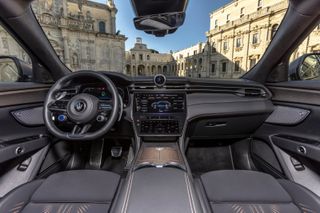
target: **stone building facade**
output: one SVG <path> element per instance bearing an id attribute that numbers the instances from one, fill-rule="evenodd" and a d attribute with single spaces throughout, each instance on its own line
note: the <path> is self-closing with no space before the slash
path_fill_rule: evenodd
<path id="1" fill-rule="evenodd" d="M 193 77 L 212 78 L 238 78 L 241 76 L 256 64 L 264 53 L 282 20 L 286 12 L 288 5 L 288 0 L 233 0 L 233 1 L 214 11 L 210 15 L 210 30 L 206 33 L 207 39 L 207 43 L 200 43 L 196 45 L 174 53 L 173 56 L 178 66 L 177 75 Z M 291 61 L 306 53 L 316 52 L 320 51 L 320 27 L 317 27 L 291 56 Z M 194 53 L 194 49 L 199 49 Z M 181 65 L 187 63 L 187 66 Z"/>
<path id="2" fill-rule="evenodd" d="M 209 53 L 210 53 L 209 49 L 207 49 L 211 47 L 207 44 L 209 43 L 201 42 L 197 44 L 190 47 L 173 53 L 174 64 L 172 69 L 176 72 L 176 75 L 180 76 L 184 76 L 196 78 L 202 77 L 207 75 L 207 70 L 211 68 L 209 67 L 210 61 L 210 57 Z"/>
<path id="3" fill-rule="evenodd" d="M 210 63 L 217 69 L 211 71 L 217 78 L 238 78 L 255 65 L 264 53 L 284 16 L 288 5 L 287 0 L 259 0 L 254 1 L 238 0 L 239 1 L 234 1 L 215 11 L 210 16 L 210 29 L 207 33 L 209 43 L 212 48 L 212 54 Z"/>
<path id="4" fill-rule="evenodd" d="M 172 55 L 167 53 L 159 53 L 158 51 L 148 48 L 146 44 L 143 43 L 141 38 L 137 38 L 135 44 L 133 48 L 126 52 L 126 74 L 132 76 L 148 76 L 158 74 L 173 75 L 170 64 L 173 60 L 172 59 Z"/>
<path id="5" fill-rule="evenodd" d="M 113 0 L 107 0 L 106 4 L 98 3 L 86 0 L 38 0 L 33 2 L 32 6 L 35 14 L 39 22 L 56 52 L 62 61 L 72 70 L 81 70 L 85 69 L 114 71 L 123 72 L 125 65 L 125 43 L 126 37 L 116 32 L 116 16 L 117 10 Z M 26 54 L 15 43 L 5 30 L 0 29 L 0 55 L 15 55 L 19 58 L 28 60 Z"/>
<path id="6" fill-rule="evenodd" d="M 199 78 L 237 78 L 241 76 L 258 62 L 272 39 L 287 10 L 288 0 L 235 0 L 214 11 L 210 15 L 210 30 L 206 32 L 207 40 L 182 50 L 172 53 L 162 53 L 148 48 L 146 44 L 142 43 L 142 39 L 138 38 L 134 47 L 126 52 L 125 47 L 126 37 L 116 32 L 116 16 L 117 10 L 113 0 L 106 0 L 106 4 L 97 3 L 87 0 L 38 0 L 33 2 L 33 9 L 50 42 L 63 62 L 73 70 L 87 69 L 116 71 L 123 72 L 131 76 L 144 75 L 153 75 L 159 73 L 170 75 L 183 76 Z M 25 61 L 30 61 L 27 55 L 7 32 L 0 27 L 0 55 L 14 55 Z M 306 53 L 320 52 L 320 24 L 307 38 L 292 55 L 291 61 Z"/>
<path id="7" fill-rule="evenodd" d="M 0 25 L 0 56 L 15 56 L 21 60 L 22 60 L 30 64 L 31 64 L 31 60 L 26 52 L 21 47 L 11 35 Z"/>

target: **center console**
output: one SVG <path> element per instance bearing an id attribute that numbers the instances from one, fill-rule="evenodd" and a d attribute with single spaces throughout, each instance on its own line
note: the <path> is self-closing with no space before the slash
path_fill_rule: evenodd
<path id="1" fill-rule="evenodd" d="M 133 117 L 136 129 L 139 136 L 151 136 L 158 135 L 177 136 L 181 135 L 184 124 L 186 117 L 186 94 L 182 92 L 181 93 L 165 92 L 167 93 L 153 92 L 144 93 L 140 92 L 134 94 L 134 102 Z"/>
<path id="2" fill-rule="evenodd" d="M 187 112 L 186 105 L 186 92 L 165 91 L 159 87 L 159 91 L 144 91 L 134 92 L 133 97 L 133 107 L 132 116 L 137 136 L 140 137 L 139 149 L 132 163 L 125 183 L 125 187 L 119 196 L 117 204 L 115 207 L 115 212 L 132 213 L 148 212 L 159 213 L 166 212 L 201 213 L 202 209 L 195 189 L 193 186 L 193 180 L 183 153 L 180 148 L 178 143 L 178 139 L 182 134 L 186 119 Z"/>
<path id="3" fill-rule="evenodd" d="M 143 143 L 132 165 L 132 167 L 126 180 L 126 186 L 119 196 L 117 204 L 115 207 L 115 212 L 136 213 L 146 212 L 159 213 L 167 212 L 172 213 L 182 212 L 185 213 L 203 213 L 197 193 L 194 187 L 192 178 L 187 171 L 185 161 L 179 148 L 176 143 Z"/>

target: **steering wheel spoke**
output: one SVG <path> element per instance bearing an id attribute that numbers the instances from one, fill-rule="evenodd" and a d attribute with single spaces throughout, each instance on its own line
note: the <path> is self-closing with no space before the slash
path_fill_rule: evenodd
<path id="1" fill-rule="evenodd" d="M 86 124 L 82 126 L 78 124 L 75 124 L 71 132 L 71 136 L 80 136 L 85 134 L 89 131 L 92 126 L 92 124 Z"/>
<path id="2" fill-rule="evenodd" d="M 66 100 L 59 100 L 55 101 L 48 106 L 48 109 L 53 112 L 65 112 L 67 111 L 67 107 L 68 101 Z"/>

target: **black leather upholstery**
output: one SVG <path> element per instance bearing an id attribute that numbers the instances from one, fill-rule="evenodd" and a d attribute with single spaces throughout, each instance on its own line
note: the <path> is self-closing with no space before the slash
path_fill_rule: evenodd
<path id="1" fill-rule="evenodd" d="M 215 213 L 229 213 L 233 212 L 238 213 L 250 212 L 257 213 L 301 213 L 299 212 L 313 213 L 320 212 L 320 198 L 305 188 L 292 182 L 284 180 L 276 180 L 271 176 L 266 174 L 253 171 L 216 171 L 207 173 L 201 176 L 200 180 L 203 186 L 205 194 L 211 207 L 211 211 Z"/>
<path id="2" fill-rule="evenodd" d="M 0 212 L 7 212 L 38 213 L 42 212 L 49 213 L 53 212 L 70 213 L 106 213 L 110 208 L 112 200 L 116 193 L 120 179 L 119 175 L 110 172 L 90 170 L 81 170 L 77 171 L 70 171 L 58 173 L 51 176 L 45 180 L 38 180 L 31 182 L 19 187 L 11 192 L 0 201 Z"/>

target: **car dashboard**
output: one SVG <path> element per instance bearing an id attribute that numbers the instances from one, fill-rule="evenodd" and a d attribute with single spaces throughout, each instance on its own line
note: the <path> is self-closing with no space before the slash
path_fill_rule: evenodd
<path id="1" fill-rule="evenodd" d="M 121 120 L 116 126 L 113 134 L 128 135 L 128 128 L 131 128 L 133 134 L 140 138 L 152 140 L 163 138 L 173 138 L 186 137 L 203 139 L 233 137 L 246 137 L 262 124 L 268 116 L 273 110 L 273 105 L 271 101 L 271 93 L 262 85 L 255 82 L 244 80 L 213 80 L 193 79 L 178 77 L 165 77 L 161 75 L 153 77 L 140 77 L 132 78 L 119 73 L 105 72 L 105 75 L 109 77 L 117 87 L 119 95 L 123 103 L 122 108 L 123 113 Z M 111 98 L 108 88 L 99 82 L 90 81 L 90 79 L 80 79 L 76 83 L 68 86 L 66 90 L 78 93 L 87 93 L 95 96 L 101 101 L 106 103 L 106 107 L 110 107 L 108 104 Z M 56 123 L 67 123 L 58 119 Z"/>

